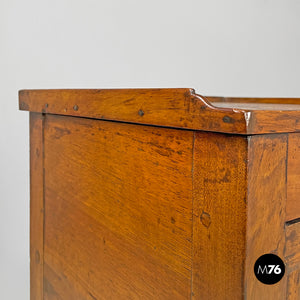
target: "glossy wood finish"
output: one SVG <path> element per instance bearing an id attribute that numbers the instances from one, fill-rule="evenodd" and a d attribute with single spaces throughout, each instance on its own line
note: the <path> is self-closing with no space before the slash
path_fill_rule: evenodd
<path id="1" fill-rule="evenodd" d="M 289 300 L 299 300 L 300 298 L 300 271 L 298 270 L 296 271 L 295 271 L 288 276 L 288 291 L 286 299 Z"/>
<path id="2" fill-rule="evenodd" d="M 290 272 L 300 268 L 300 222 L 296 222 L 296 223 L 286 226 L 286 239 L 285 254 L 286 262 L 288 266 L 288 272 Z"/>
<path id="3" fill-rule="evenodd" d="M 208 99 L 196 94 L 194 89 L 185 89 L 153 89 L 77 90 L 23 90 L 19 92 L 20 103 L 20 109 L 30 111 L 64 115 L 85 117 L 97 119 L 121 121 L 133 123 L 189 129 L 207 131 L 244 134 L 258 134 L 280 132 L 300 132 L 300 110 L 288 111 L 282 110 L 280 103 L 276 109 L 268 110 L 236 109 L 231 108 L 217 107 L 210 103 Z"/>
<path id="4" fill-rule="evenodd" d="M 244 288 L 243 284 L 246 249 L 246 223 L 247 209 L 246 205 L 247 189 L 247 138 L 240 136 L 197 132 L 195 140 L 194 161 L 194 195 L 193 204 L 194 208 L 193 219 L 193 279 L 192 283 L 193 299 L 242 299 Z"/>
<path id="5" fill-rule="evenodd" d="M 287 278 L 288 282 L 287 289 L 288 290 L 287 297 L 288 300 L 296 300 L 300 299 L 300 222 L 296 222 L 298 223 L 291 224 L 286 227 L 286 240 L 285 255 L 287 266 Z"/>
<path id="6" fill-rule="evenodd" d="M 291 133 L 288 138 L 289 142 L 288 149 L 288 162 L 287 193 L 287 201 L 286 212 L 287 216 L 286 217 L 287 221 L 290 221 L 300 217 L 300 153 L 300 134 L 296 133 Z"/>
<path id="7" fill-rule="evenodd" d="M 256 279 L 253 269 L 256 261 L 261 255 L 268 253 L 273 253 L 284 259 L 285 235 L 285 223 L 286 185 L 287 134 L 274 134 L 268 135 L 253 136 L 249 137 L 248 152 L 248 177 L 247 200 L 247 207 L 246 258 L 244 283 L 246 299 L 259 300 L 285 299 L 286 295 L 286 276 L 282 278 L 280 282 L 275 285 L 264 285 Z"/>
<path id="8" fill-rule="evenodd" d="M 99 90 L 26 90 L 20 91 L 20 109 L 55 114 L 85 117 L 104 120 L 114 120 L 142 124 L 191 129 L 199 129 L 215 131 L 234 132 L 245 132 L 247 128 L 245 116 L 243 112 L 236 112 L 231 109 L 216 109 L 211 105 L 202 97 L 196 94 L 193 89 L 117 89 L 111 90 L 107 89 Z"/>
<path id="9" fill-rule="evenodd" d="M 81 90 L 21 91 L 20 106 L 24 109 L 33 110 L 30 121 L 31 139 L 31 299 L 79 299 L 206 299 L 210 300 L 237 299 L 265 300 L 299 299 L 300 247 L 300 210 L 297 196 L 299 177 L 299 133 L 294 133 L 299 123 L 298 111 L 283 110 L 286 105 L 278 104 L 270 109 L 265 105 L 268 101 L 250 105 L 245 100 L 239 110 L 227 107 L 218 108 L 211 106 L 207 100 L 197 95 L 190 89 L 144 90 Z M 271 286 L 262 285 L 253 274 L 254 261 L 264 253 L 275 253 L 283 259 L 286 265 L 286 274 L 280 282 Z"/>
<path id="10" fill-rule="evenodd" d="M 43 142 L 44 126 L 44 116 L 37 113 L 30 113 L 30 183 L 31 181 L 30 190 L 30 259 L 30 275 L 31 273 L 30 288 L 31 300 L 38 300 L 43 299 L 43 284 L 44 252 L 44 179 L 44 167 L 43 162 L 44 146 Z"/>
<path id="11" fill-rule="evenodd" d="M 45 131 L 45 262 L 47 266 L 45 277 L 46 294 L 46 299 L 51 299 L 49 295 L 56 294 L 62 299 L 79 294 L 84 300 L 89 292 L 96 299 L 190 299 L 190 291 L 192 255 L 192 179 L 191 175 L 192 159 L 193 132 L 117 123 L 69 117 L 51 116 L 46 118 Z"/>

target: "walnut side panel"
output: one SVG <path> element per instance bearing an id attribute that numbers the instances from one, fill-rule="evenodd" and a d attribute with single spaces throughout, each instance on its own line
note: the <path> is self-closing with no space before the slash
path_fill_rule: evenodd
<path id="1" fill-rule="evenodd" d="M 211 133 L 205 133 L 197 132 L 195 137 L 194 154 L 194 167 L 193 242 L 193 277 L 192 281 L 193 299 L 221 300 L 228 299 L 243 299 L 243 284 L 245 255 L 246 215 L 246 208 L 247 180 L 246 176 L 247 152 L 247 138 L 240 136 L 234 136 Z"/>
<path id="2" fill-rule="evenodd" d="M 44 115 L 37 113 L 30 113 L 30 300 L 43 300 L 43 261 L 44 257 L 43 246 L 44 236 L 43 238 L 44 218 L 44 205 L 43 158 L 43 135 Z"/>
<path id="3" fill-rule="evenodd" d="M 45 125 L 45 269 L 44 291 L 46 299 L 189 299 L 191 294 L 192 236 L 192 166 L 193 132 L 170 129 L 78 118 L 48 115 Z"/>
<path id="4" fill-rule="evenodd" d="M 247 200 L 247 237 L 245 285 L 245 298 L 253 300 L 262 300 L 286 299 L 286 280 L 287 276 L 285 276 L 275 285 L 264 285 L 256 279 L 253 269 L 256 260 L 262 255 L 268 253 L 273 253 L 284 259 L 285 235 L 285 230 L 286 184 L 287 139 L 286 134 L 276 134 L 272 135 L 266 135 L 249 137 L 248 193 Z"/>
<path id="5" fill-rule="evenodd" d="M 288 137 L 288 170 L 287 195 L 286 220 L 289 221 L 300 218 L 300 133 L 290 133 Z"/>

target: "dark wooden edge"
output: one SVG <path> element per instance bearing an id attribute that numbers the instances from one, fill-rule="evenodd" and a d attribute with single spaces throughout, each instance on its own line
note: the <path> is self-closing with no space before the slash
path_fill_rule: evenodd
<path id="1" fill-rule="evenodd" d="M 37 113 L 30 113 L 30 300 L 39 300 L 43 299 L 43 279 L 44 257 L 44 157 L 43 133 L 44 123 L 44 115 Z"/>

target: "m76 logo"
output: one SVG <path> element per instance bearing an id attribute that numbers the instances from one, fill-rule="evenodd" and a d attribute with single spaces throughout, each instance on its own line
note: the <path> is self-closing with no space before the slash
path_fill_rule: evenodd
<path id="1" fill-rule="evenodd" d="M 257 274 L 261 273 L 262 274 L 270 274 L 274 273 L 275 274 L 281 274 L 282 271 L 280 265 L 266 265 L 262 266 L 260 264 L 258 267 Z"/>
<path id="2" fill-rule="evenodd" d="M 284 275 L 285 271 L 285 267 L 284 263 L 279 256 L 269 253 L 271 254 L 265 254 L 259 257 L 255 263 L 254 268 L 254 273 L 257 279 L 262 283 L 270 285 L 274 284 L 280 281 Z"/>

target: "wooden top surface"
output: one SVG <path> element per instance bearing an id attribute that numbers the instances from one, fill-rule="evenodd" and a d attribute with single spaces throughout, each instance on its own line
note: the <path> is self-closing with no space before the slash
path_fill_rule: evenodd
<path id="1" fill-rule="evenodd" d="M 249 135 L 254 134 L 260 134 L 290 132 L 300 132 L 300 99 L 285 98 L 239 98 L 205 97 L 196 94 L 193 89 L 185 88 L 176 89 L 171 87 L 170 89 L 72 89 L 50 90 L 20 90 L 19 95 L 19 105 L 21 110 L 51 114 L 82 117 L 97 119 L 176 128 Z"/>
<path id="2" fill-rule="evenodd" d="M 294 104 L 281 104 L 261 103 L 248 103 L 228 102 L 213 102 L 213 105 L 218 108 L 228 108 L 244 110 L 251 111 L 255 110 L 274 111 L 300 111 L 300 105 Z"/>

